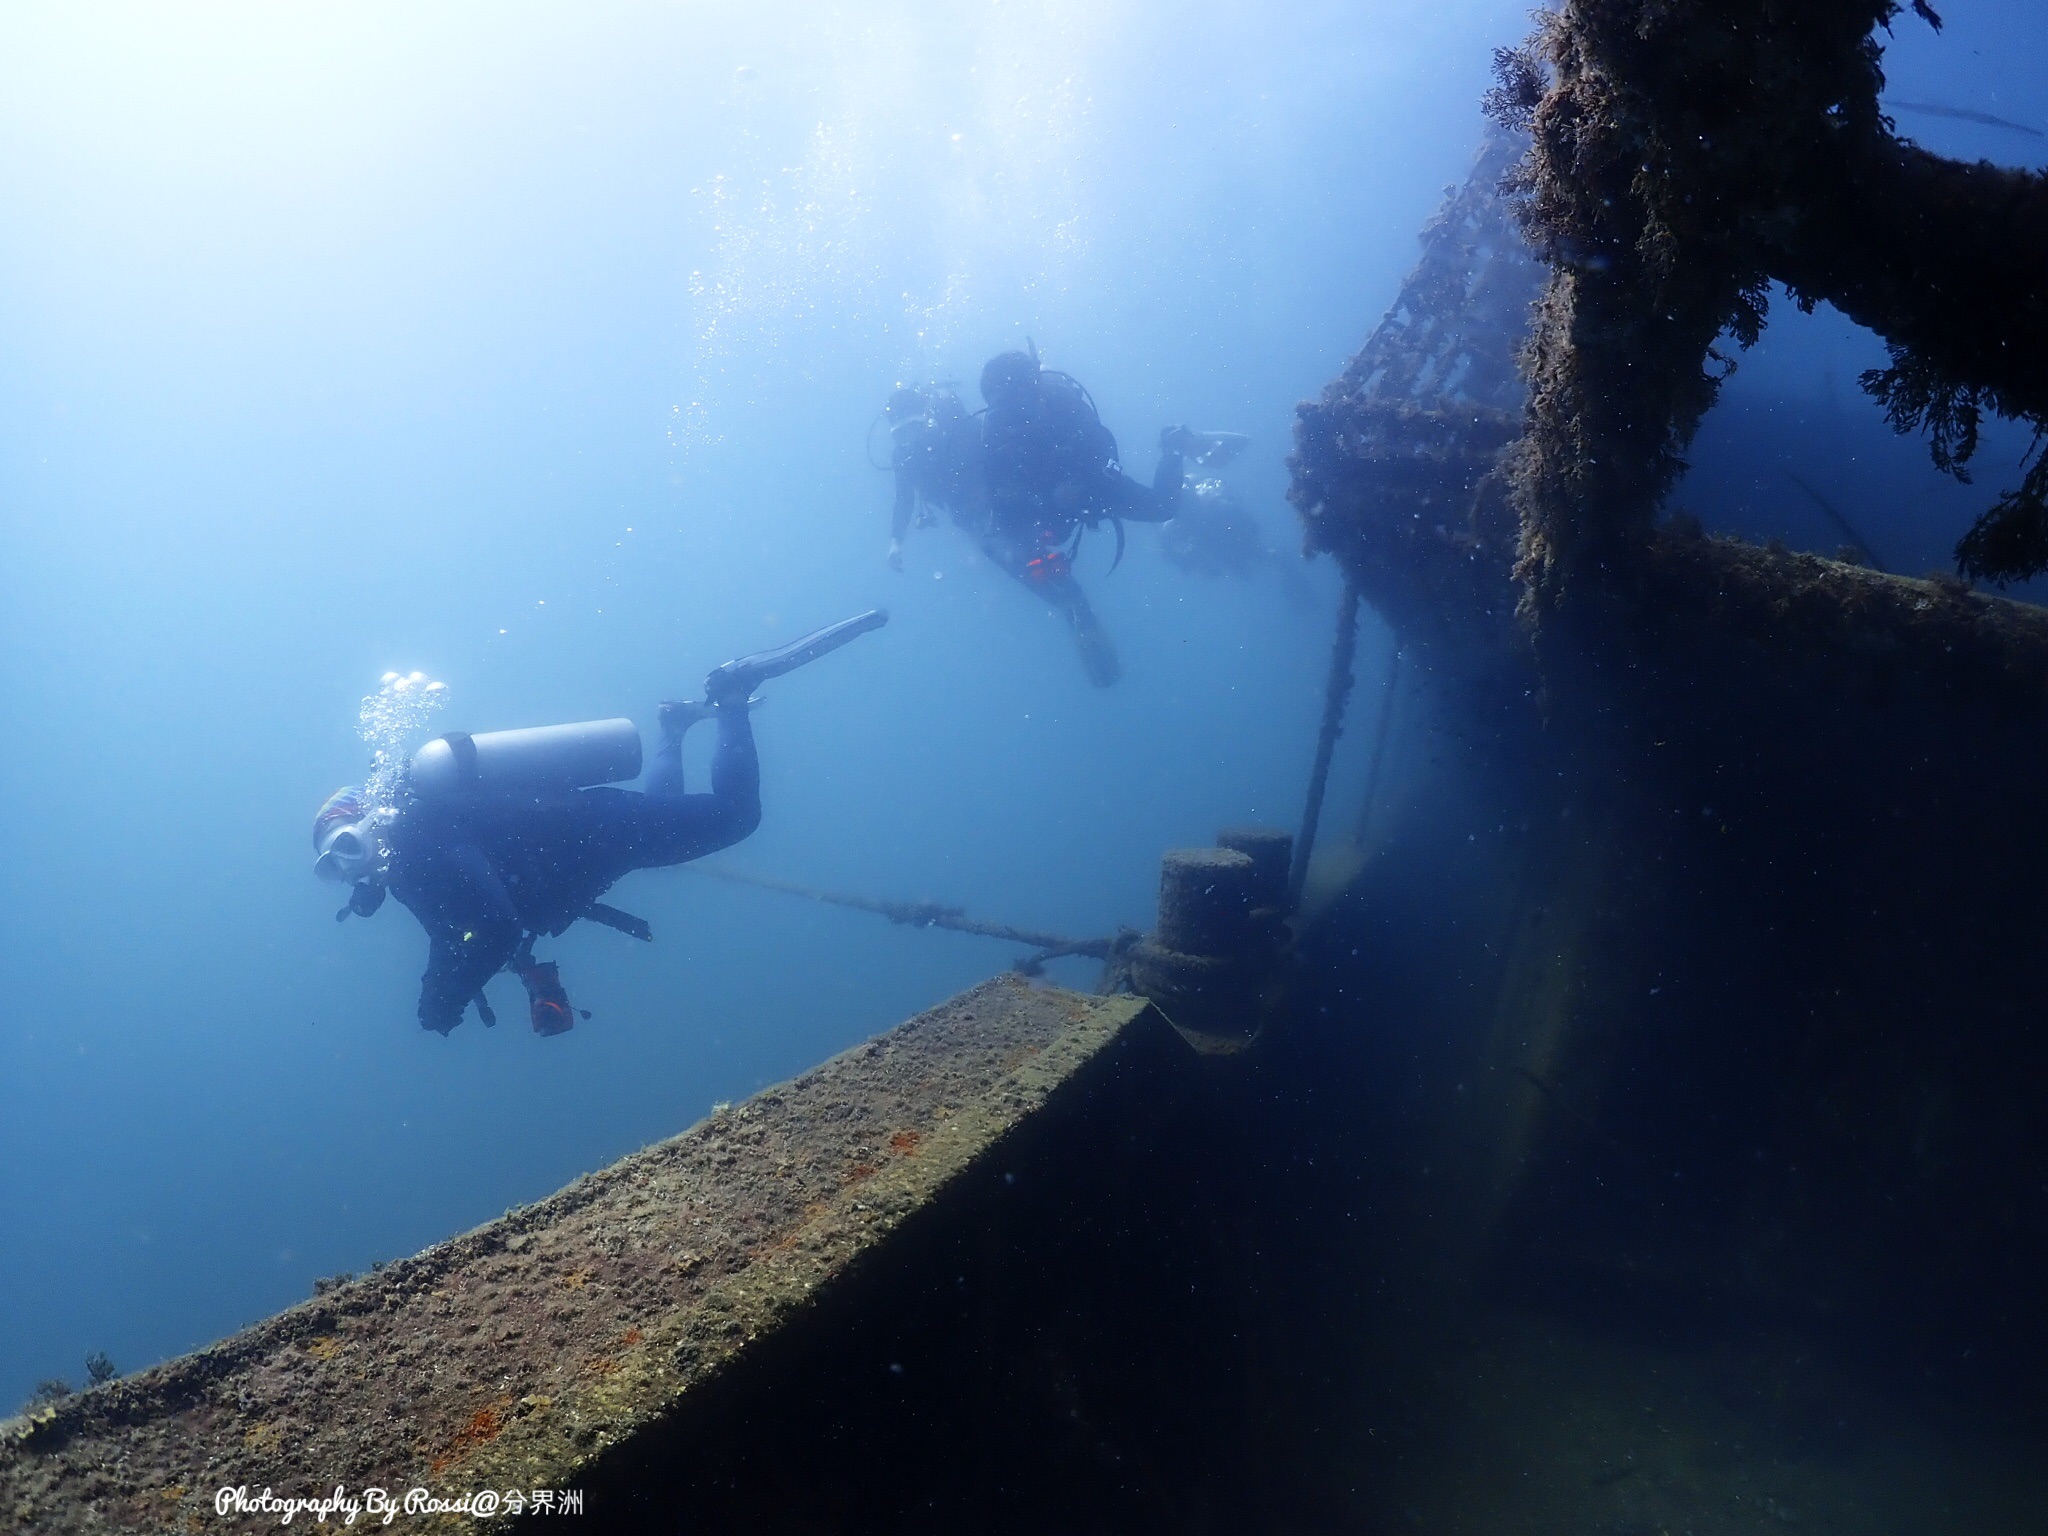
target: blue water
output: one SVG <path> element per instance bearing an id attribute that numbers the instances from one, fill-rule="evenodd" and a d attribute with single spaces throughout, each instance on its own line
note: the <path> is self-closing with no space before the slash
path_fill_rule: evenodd
<path id="1" fill-rule="evenodd" d="M 1291 406 L 1334 374 L 1389 301 L 1441 192 L 1468 168 L 1491 46 L 1525 30 L 1526 0 L 1375 4 L 884 4 L 46 6 L 0 16 L 0 483 L 5 520 L 6 1025 L 0 1032 L 0 1410 L 99 1348 L 134 1370 L 306 1296 L 315 1277 L 400 1255 L 549 1190 L 1004 967 L 1015 951 L 669 871 L 633 875 L 613 899 L 653 922 L 656 945 L 577 930 L 552 949 L 590 1022 L 544 1041 L 517 1019 L 435 1038 L 412 1021 L 424 937 L 403 909 L 337 926 L 338 892 L 310 877 L 312 810 L 366 767 L 355 711 L 384 671 L 421 669 L 450 687 L 445 727 L 478 730 L 625 714 L 644 724 L 719 661 L 880 603 L 890 628 L 773 687 L 759 723 L 767 817 L 729 863 L 825 887 L 962 904 L 978 915 L 1085 935 L 1149 921 L 1158 852 L 1238 821 L 1294 822 L 1308 769 L 1336 580 L 1325 562 L 1296 582 L 1185 577 L 1140 528 L 1119 571 L 1093 540 L 1080 572 L 1125 659 L 1119 688 L 1089 690 L 1060 626 L 947 526 L 916 534 L 902 575 L 883 565 L 889 488 L 863 443 L 895 380 L 961 379 L 1026 338 L 1089 385 L 1142 477 L 1169 421 L 1252 434 L 1235 480 L 1289 560 L 1299 535 L 1283 499 Z M 1842 448 L 1896 494 L 1868 531 L 1913 544 L 1907 570 L 1938 563 L 1975 508 L 1881 428 L 1852 385 L 1874 342 L 1783 315 L 1702 444 L 1701 476 L 1747 473 L 1741 411 L 1838 410 Z M 1898 90 L 2048 125 L 2048 105 L 2010 37 L 2039 29 L 2013 4 L 1899 36 Z M 2038 163 L 2038 141 L 1939 118 L 1908 124 L 1933 149 Z M 1749 501 L 1758 530 L 1832 549 L 1779 485 Z M 1949 496 L 1952 527 L 1915 519 L 1916 494 Z M 1385 632 L 1368 622 L 1360 674 L 1385 666 Z"/>

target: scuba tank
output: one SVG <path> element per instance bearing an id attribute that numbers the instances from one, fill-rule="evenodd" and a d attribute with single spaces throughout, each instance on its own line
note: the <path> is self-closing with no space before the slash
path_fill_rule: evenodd
<path id="1" fill-rule="evenodd" d="M 634 779 L 642 770 L 642 745 L 637 727 L 627 718 L 613 719 L 479 734 L 449 733 L 429 741 L 415 752 L 410 763 L 410 788 L 423 799 L 442 800 L 477 793 L 566 791 Z"/>
<path id="2" fill-rule="evenodd" d="M 1116 437 L 1103 421 L 1093 396 L 1077 378 L 1061 370 L 1042 369 L 1039 375 L 1041 396 L 1051 407 L 1056 420 L 1064 417 L 1064 424 L 1077 433 L 1104 462 L 1120 463 L 1121 456 Z"/>

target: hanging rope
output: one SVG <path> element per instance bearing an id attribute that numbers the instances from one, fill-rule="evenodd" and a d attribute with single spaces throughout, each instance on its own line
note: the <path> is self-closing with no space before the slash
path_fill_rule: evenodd
<path id="1" fill-rule="evenodd" d="M 1289 909 L 1297 907 L 1305 881 L 1336 741 L 1341 733 L 1345 708 L 1354 683 L 1353 661 L 1356 645 L 1360 596 L 1357 586 L 1348 580 L 1341 601 L 1326 688 L 1323 715 L 1301 829 L 1295 844 L 1294 863 L 1289 882 Z"/>
<path id="2" fill-rule="evenodd" d="M 922 928 L 939 928 L 1027 945 L 1038 952 L 1020 964 L 1020 969 L 1039 966 L 1048 960 L 1070 955 L 1108 961 L 1116 942 L 1112 939 L 1077 939 L 968 918 L 962 909 L 928 902 L 898 902 L 819 890 L 791 882 L 719 866 L 699 864 L 691 866 L 714 878 L 885 916 L 893 923 Z"/>
<path id="3" fill-rule="evenodd" d="M 1862 534 L 1837 507 L 1803 479 L 1789 470 L 1781 470 L 1783 474 L 1813 501 L 1851 544 L 1865 556 L 1872 567 L 1883 573 L 1890 569 Z"/>
<path id="4" fill-rule="evenodd" d="M 1353 840 L 1360 848 L 1364 846 L 1375 806 L 1378 787 L 1397 697 L 1401 668 L 1401 650 L 1397 647 L 1391 652 L 1365 790 Z"/>

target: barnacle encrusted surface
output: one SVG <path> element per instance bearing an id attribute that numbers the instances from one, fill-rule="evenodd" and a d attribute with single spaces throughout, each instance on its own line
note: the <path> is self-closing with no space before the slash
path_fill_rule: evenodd
<path id="1" fill-rule="evenodd" d="M 275 1529 L 276 1516 L 218 1517 L 214 1497 L 223 1486 L 316 1496 L 335 1487 L 429 1488 L 450 1499 L 480 1489 L 573 1488 L 711 1382 L 743 1369 L 758 1344 L 826 1302 L 845 1273 L 993 1151 L 1148 1011 L 1143 999 L 1086 997 L 1005 977 L 984 984 L 868 1043 L 485 1226 L 334 1289 L 202 1351 L 77 1395 L 10 1426 L 0 1440 L 0 1530 L 38 1532 Z M 473 1519 L 403 1519 L 406 1529 L 477 1530 Z"/>

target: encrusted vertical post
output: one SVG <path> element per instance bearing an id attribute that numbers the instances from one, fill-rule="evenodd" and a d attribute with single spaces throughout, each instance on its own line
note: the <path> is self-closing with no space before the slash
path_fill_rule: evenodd
<path id="1" fill-rule="evenodd" d="M 1155 934 L 1132 943 L 1122 956 L 1130 988 L 1155 1002 L 1183 1036 L 1203 1054 L 1232 1054 L 1250 1044 L 1284 1004 L 1291 943 L 1284 901 L 1294 839 L 1279 829 L 1243 827 L 1223 832 L 1214 848 L 1169 850 L 1162 858 L 1158 922 Z"/>

